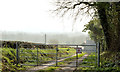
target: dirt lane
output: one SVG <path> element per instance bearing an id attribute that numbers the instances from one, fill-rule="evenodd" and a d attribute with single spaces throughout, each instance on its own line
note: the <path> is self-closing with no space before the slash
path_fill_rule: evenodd
<path id="1" fill-rule="evenodd" d="M 20 71 L 23 72 L 34 72 L 38 70 L 43 69 L 55 64 L 57 62 L 50 62 L 52 63 L 41 64 L 43 65 L 47 65 L 45 66 L 38 66 L 31 68 L 27 69 L 27 71 Z M 77 54 L 73 55 L 69 57 L 67 57 L 56 61 L 60 62 L 66 59 L 71 57 L 76 56 L 76 55 Z"/>
<path id="2" fill-rule="evenodd" d="M 72 72 L 77 69 L 75 68 L 77 67 L 63 67 L 55 71 L 63 71 L 68 72 L 66 71 L 71 72 Z M 78 63 L 83 62 L 81 61 L 89 55 L 87 54 L 86 54 L 78 59 Z M 76 61 L 72 61 L 74 62 L 70 63 L 69 66 L 76 66 Z M 68 65 L 67 65 L 67 66 L 68 66 Z"/>
<path id="3" fill-rule="evenodd" d="M 77 60 L 73 61 L 70 63 L 68 63 L 70 64 L 66 66 L 75 66 L 73 67 L 62 67 L 56 70 L 57 71 L 63 71 L 61 70 L 71 72 L 75 70 L 76 69 L 75 65 L 76 67 L 76 61 Z M 50 66 L 51 65 L 55 64 L 55 62 L 50 62 L 52 63 L 42 64 L 43 65 L 49 65 L 47 66 L 38 66 L 28 69 L 26 70 L 28 71 L 20 71 L 23 72 L 34 72 L 38 70 L 46 68 Z M 85 55 L 79 58 L 78 61 L 79 63 L 83 61 L 82 60 L 88 56 L 88 54 L 85 54 Z M 63 61 L 65 59 L 67 58 L 62 59 L 58 60 L 58 62 Z M 75 56 L 74 54 L 73 56 Z M 72 57 L 72 56 L 71 55 L 71 57 Z M 70 57 L 69 56 L 69 58 L 70 58 Z"/>

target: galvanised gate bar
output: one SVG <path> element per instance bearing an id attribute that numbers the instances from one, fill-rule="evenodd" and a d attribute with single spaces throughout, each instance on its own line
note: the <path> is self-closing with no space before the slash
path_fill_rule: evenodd
<path id="1" fill-rule="evenodd" d="M 20 45 L 16 43 L 16 51 L 17 65 L 20 64 L 20 65 L 35 66 L 53 66 L 68 67 L 79 67 L 77 66 L 86 67 L 92 67 L 90 66 L 84 66 L 80 64 L 85 62 L 81 61 L 79 61 L 78 55 L 79 55 L 76 51 L 75 47 L 76 48 L 82 47 L 80 48 L 82 48 L 82 53 L 91 54 L 91 53 L 95 53 L 96 55 L 95 61 L 94 63 L 99 66 L 99 60 L 100 62 L 99 57 L 100 57 L 99 54 L 99 43 L 97 46 L 96 44 L 92 45 L 89 44 L 85 45 L 68 44 L 36 44 L 40 46 L 36 47 L 34 46 L 31 48 L 29 48 L 29 46 Z M 73 63 L 72 65 L 68 65 L 71 63 Z M 73 58 L 72 60 L 69 58 Z"/>

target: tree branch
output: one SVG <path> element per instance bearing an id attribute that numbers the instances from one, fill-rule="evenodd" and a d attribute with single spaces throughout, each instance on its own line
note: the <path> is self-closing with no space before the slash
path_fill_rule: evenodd
<path id="1" fill-rule="evenodd" d="M 83 3 L 84 4 L 90 6 L 95 6 L 95 4 L 91 4 L 87 2 L 80 2 L 78 3 L 73 5 L 73 9 L 77 6 Z"/>

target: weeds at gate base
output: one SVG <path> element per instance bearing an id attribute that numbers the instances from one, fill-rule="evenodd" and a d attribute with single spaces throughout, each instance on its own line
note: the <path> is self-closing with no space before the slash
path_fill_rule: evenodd
<path id="1" fill-rule="evenodd" d="M 76 60 L 76 56 L 74 56 L 69 58 L 68 58 L 61 62 L 58 62 L 58 65 L 62 65 L 67 64 L 71 61 L 71 62 Z M 87 53 L 80 53 L 82 54 L 78 54 L 78 58 L 79 58 L 85 55 Z M 64 62 L 64 61 L 68 61 L 69 62 Z"/>
<path id="2" fill-rule="evenodd" d="M 2 62 L 0 62 L 0 63 L 2 66 L 1 67 L 2 71 L 6 71 L 4 72 L 11 71 L 15 71 L 26 70 L 26 68 L 30 68 L 35 66 L 21 66 L 19 63 L 17 67 L 16 66 L 16 60 L 17 62 L 16 55 L 16 49 L 11 48 L 0 48 L 1 49 L 2 49 L 2 57 L 1 55 L 2 59 L 1 57 Z M 30 61 L 32 62 L 28 62 L 28 58 L 22 57 L 22 56 L 26 56 L 25 55 L 32 58 L 29 58 L 29 60 L 37 60 L 37 58 L 35 58 L 37 55 L 36 51 L 37 53 L 37 48 L 36 50 L 32 50 L 28 49 L 30 50 L 25 50 L 21 48 L 21 50 L 24 50 L 22 51 L 27 53 L 26 54 L 24 53 L 20 55 L 20 57 L 21 55 L 20 62 L 22 62 L 28 64 L 35 64 L 37 63 Z M 69 48 L 62 48 L 66 51 L 60 51 L 58 52 L 65 53 L 64 56 L 65 57 L 66 55 L 66 57 L 71 55 L 72 53 L 71 54 L 72 50 L 74 53 L 75 51 L 76 50 L 72 49 L 69 51 L 66 50 Z M 55 60 L 55 59 L 51 57 L 49 58 L 47 58 L 51 55 L 49 54 L 45 54 L 47 55 L 40 56 L 44 62 L 43 63 L 45 63 L 45 61 L 51 60 Z M 41 52 L 43 53 L 46 52 L 44 53 L 48 52 L 47 53 L 53 52 L 52 53 L 54 52 L 49 50 L 45 51 L 42 50 Z M 31 53 L 31 54 L 28 53 L 32 52 Z M 54 51 L 55 53 L 55 50 Z M 68 53 L 70 54 L 67 54 Z"/>
<path id="3" fill-rule="evenodd" d="M 110 66 L 114 64 L 113 62 L 108 61 L 108 59 L 105 60 L 104 57 L 106 56 L 102 55 L 104 56 L 101 55 L 100 66 L 102 67 L 97 67 L 97 64 L 93 63 L 94 62 L 96 57 L 95 53 L 91 53 L 88 57 L 83 60 L 83 63 L 80 63 L 80 65 L 85 66 L 92 66 L 90 67 L 80 67 L 79 66 L 78 71 L 83 71 L 81 70 L 88 72 L 93 72 L 91 71 L 95 72 L 93 71 L 99 71 L 104 72 L 102 71 L 107 72 L 120 72 L 120 68 L 117 66 Z M 113 58 L 109 58 L 109 60 L 111 59 Z M 104 52 L 104 54 L 105 54 L 105 53 Z M 91 63 L 88 63 L 89 62 Z M 105 67 L 106 66 L 108 67 Z"/>
<path id="4" fill-rule="evenodd" d="M 95 53 L 91 53 L 87 58 L 83 59 L 83 60 L 80 64 L 79 62 L 79 66 L 86 66 L 86 67 L 82 67 L 78 67 L 78 70 L 91 70 L 95 69 L 97 65 L 96 65 L 95 61 L 96 63 L 96 57 Z M 87 67 L 88 66 L 90 66 L 92 67 Z"/>
<path id="5" fill-rule="evenodd" d="M 57 69 L 61 67 L 50 67 L 36 71 L 37 72 L 53 72 Z"/>

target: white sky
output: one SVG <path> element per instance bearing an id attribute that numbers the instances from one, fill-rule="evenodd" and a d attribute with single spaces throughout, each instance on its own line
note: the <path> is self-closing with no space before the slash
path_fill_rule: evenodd
<path id="1" fill-rule="evenodd" d="M 50 1 L 54 1 L 52 0 L 0 0 L 0 31 L 10 31 L 27 32 L 37 33 L 42 32 L 72 32 L 72 27 L 73 21 L 70 19 L 65 19 L 63 20 L 57 17 L 53 17 L 53 16 L 49 11 L 49 10 L 54 8 L 50 2 Z M 87 20 L 85 19 L 81 22 L 76 22 L 76 24 L 74 26 L 74 32 L 81 32 L 83 29 L 84 24 L 86 24 L 89 20 L 89 19 Z"/>

